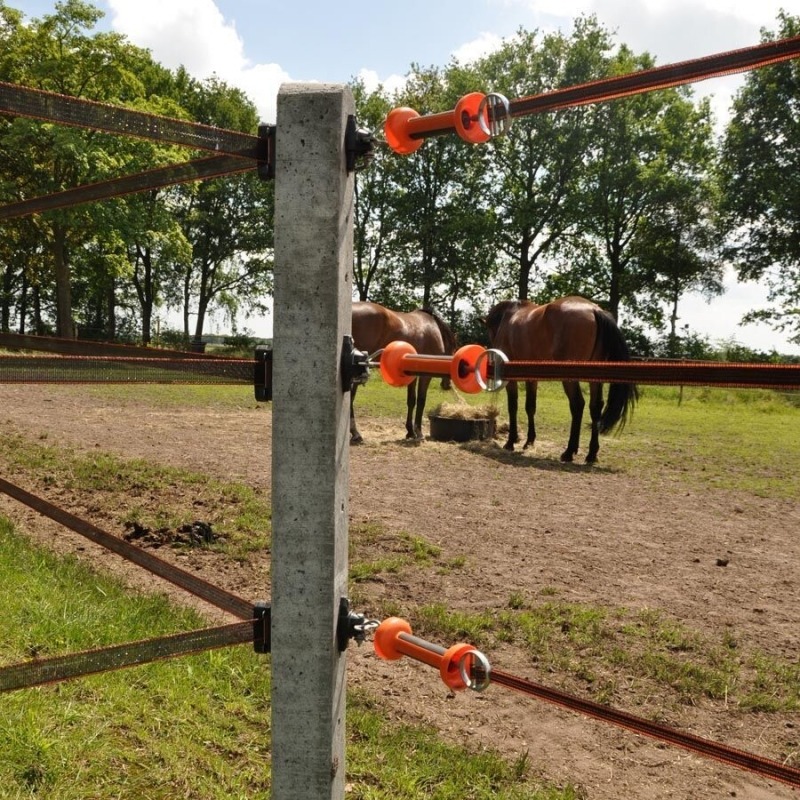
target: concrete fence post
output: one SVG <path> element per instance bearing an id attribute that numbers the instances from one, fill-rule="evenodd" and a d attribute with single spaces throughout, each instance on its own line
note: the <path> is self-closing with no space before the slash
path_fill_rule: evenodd
<path id="1" fill-rule="evenodd" d="M 344 797 L 345 759 L 345 654 L 338 651 L 336 633 L 340 599 L 347 596 L 347 545 L 349 453 L 349 394 L 342 391 L 340 363 L 343 337 L 351 331 L 353 177 L 346 172 L 344 143 L 347 118 L 354 113 L 353 97 L 347 87 L 325 84 L 286 84 L 278 94 L 275 184 L 275 247 L 272 472 L 273 537 L 272 542 L 272 797 L 278 800 L 318 800 Z"/>

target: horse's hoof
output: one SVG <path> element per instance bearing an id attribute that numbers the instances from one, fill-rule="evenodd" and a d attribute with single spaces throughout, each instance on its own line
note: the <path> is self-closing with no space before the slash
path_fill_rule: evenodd
<path id="1" fill-rule="evenodd" d="M 351 445 L 358 445 L 363 443 L 363 438 L 359 433 L 359 435 L 351 437 L 350 442 Z"/>
<path id="2" fill-rule="evenodd" d="M 561 455 L 560 459 L 562 462 L 569 463 L 573 462 L 573 455 L 570 451 L 566 451 Z"/>
<path id="3" fill-rule="evenodd" d="M 504 445 L 504 449 L 511 452 L 514 450 L 514 443 L 510 441 Z"/>
<path id="4" fill-rule="evenodd" d="M 585 460 L 585 463 L 589 464 L 593 464 L 597 462 L 597 454 L 588 454 Z"/>

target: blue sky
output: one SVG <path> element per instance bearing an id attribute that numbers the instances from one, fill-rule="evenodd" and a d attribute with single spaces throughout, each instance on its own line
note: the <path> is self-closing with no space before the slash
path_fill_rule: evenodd
<path id="1" fill-rule="evenodd" d="M 150 49 L 156 60 L 171 68 L 182 64 L 199 79 L 213 74 L 243 89 L 258 107 L 263 121 L 274 122 L 276 95 L 281 84 L 290 81 L 319 81 L 343 83 L 358 75 L 370 86 L 398 87 L 412 64 L 443 66 L 454 57 L 463 62 L 484 54 L 520 28 L 570 31 L 575 16 L 594 13 L 599 21 L 636 52 L 649 51 L 661 65 L 759 43 L 761 29 L 776 30 L 779 9 L 800 15 L 800 0 L 572 0 L 407 0 L 399 2 L 336 3 L 326 0 L 95 0 L 94 4 L 107 14 L 101 26 L 124 33 L 134 44 Z M 743 312 L 765 303 L 764 288 L 754 284 L 734 286 L 732 280 L 727 294 L 709 304 L 695 296 L 682 303 L 683 323 L 715 340 L 734 338 L 755 348 L 800 353 L 800 347 L 791 345 L 764 325 L 737 326 Z M 711 98 L 716 118 L 724 122 L 732 93 L 742 84 L 740 75 L 697 83 L 694 92 Z M 21 10 L 30 18 L 52 13 L 56 0 L 6 0 L 7 5 Z"/>

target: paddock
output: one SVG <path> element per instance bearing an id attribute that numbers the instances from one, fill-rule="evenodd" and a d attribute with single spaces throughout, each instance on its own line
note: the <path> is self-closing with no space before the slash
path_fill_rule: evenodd
<path id="1" fill-rule="evenodd" d="M 376 613 L 389 604 L 414 618 L 423 608 L 440 604 L 456 614 L 504 613 L 515 594 L 532 604 L 555 602 L 601 608 L 657 611 L 716 642 L 726 633 L 735 637 L 743 654 L 757 649 L 791 664 L 799 651 L 800 587 L 798 583 L 800 508 L 796 498 L 767 498 L 728 489 L 699 490 L 682 481 L 674 464 L 644 474 L 631 470 L 628 448 L 647 434 L 647 395 L 625 433 L 605 440 L 603 462 L 593 467 L 558 462 L 565 424 L 543 407 L 540 438 L 533 453 L 505 453 L 501 441 L 460 446 L 428 440 L 418 446 L 406 443 L 394 417 L 363 417 L 368 443 L 350 455 L 350 536 L 365 526 L 379 526 L 382 537 L 358 557 L 369 560 L 393 552 L 404 535 L 418 536 L 442 551 L 427 565 L 409 566 L 352 586 L 359 610 Z M 684 798 L 793 798 L 792 789 L 492 686 L 484 695 L 450 695 L 433 670 L 413 662 L 380 662 L 366 645 L 349 649 L 348 685 L 374 695 L 392 723 L 430 723 L 445 740 L 476 748 L 497 748 L 512 760 L 527 751 L 531 769 L 544 778 L 585 787 L 588 798 Z M 194 470 L 222 479 L 239 478 L 269 494 L 269 459 L 249 457 L 253 429 L 264 429 L 263 446 L 271 450 L 270 406 L 250 404 L 247 389 L 240 389 L 242 407 L 160 406 L 130 393 L 117 405 L 77 387 L 0 386 L 6 432 L 89 453 L 101 451 Z M 596 668 L 593 681 L 542 667 L 512 642 L 494 643 L 486 651 L 495 666 L 588 696 L 605 680 L 614 685 L 609 704 L 667 720 L 671 724 L 772 758 L 795 748 L 797 714 L 740 712 L 720 701 L 680 704 L 671 692 L 647 694 L 647 683 L 621 671 L 613 678 Z M 269 558 L 260 554 L 247 564 L 205 553 L 190 558 L 158 552 L 247 597 L 259 595 Z M 3 497 L 0 509 L 49 546 L 62 542 L 68 551 L 88 555 L 86 541 L 59 530 Z M 59 493 L 61 502 L 100 525 L 119 527 L 120 509 L 93 508 L 91 497 Z M 557 384 L 554 407 L 566 414 Z M 145 414 L 149 425 L 143 435 L 136 425 Z M 686 462 L 698 468 L 696 455 L 685 453 Z M 364 394 L 376 390 L 371 377 Z M 746 475 L 749 465 L 734 467 Z"/>
<path id="2" fill-rule="evenodd" d="M 350 515 L 349 453 L 343 440 L 344 425 L 341 370 L 346 340 L 345 318 L 352 290 L 346 264 L 352 256 L 352 231 L 347 231 L 352 191 L 351 174 L 363 142 L 355 131 L 351 100 L 331 86 L 318 91 L 304 86 L 282 90 L 277 106 L 284 108 L 286 125 L 277 130 L 277 150 L 283 169 L 276 170 L 276 264 L 276 318 L 275 415 L 272 485 L 276 526 L 272 542 L 272 620 L 273 712 L 272 773 L 275 796 L 306 797 L 306 790 L 338 796 L 345 791 L 344 749 L 345 661 L 346 640 L 342 641 L 342 610 L 347 591 L 347 531 Z M 400 122 L 390 114 L 386 130 L 407 144 L 451 127 L 469 141 L 483 141 L 490 136 L 486 123 L 505 124 L 513 116 L 558 107 L 564 99 L 539 107 L 536 98 L 523 98 L 510 104 L 503 97 L 487 121 L 482 99 L 475 118 L 460 105 L 454 111 L 419 121 L 405 111 Z M 634 555 L 660 525 L 653 519 L 642 529 L 643 506 L 636 515 L 637 531 L 626 537 L 616 529 L 614 542 L 600 542 L 599 549 L 607 556 L 604 570 L 584 554 L 583 566 L 609 583 L 623 570 L 619 549 Z M 458 499 L 475 475 L 470 470 L 456 486 L 448 484 L 438 503 L 432 495 L 423 500 L 431 508 L 452 516 L 461 524 L 494 519 L 504 512 L 497 497 L 492 502 L 494 513 L 485 514 L 468 492 Z M 324 209 L 313 227 L 339 255 L 338 276 L 323 261 L 324 245 L 306 235 L 304 227 L 291 225 L 308 196 L 285 190 L 292 185 L 311 186 L 313 176 Z M 513 537 L 492 543 L 492 537 L 473 532 L 480 545 L 473 579 L 456 589 L 472 601 L 488 590 L 468 591 L 495 568 L 505 594 L 511 585 L 491 553 L 504 551 Z M 296 290 L 297 278 L 282 268 L 296 263 L 321 302 L 319 325 L 310 336 L 300 336 L 300 321 L 308 312 Z M 581 525 L 591 533 L 599 518 L 595 505 L 581 521 L 574 488 L 555 504 L 570 509 L 571 527 L 560 538 L 572 547 Z M 497 494 L 514 499 L 516 509 L 536 508 L 536 520 L 541 522 L 547 498 L 539 496 L 532 505 L 500 483 Z M 634 557 L 639 583 L 658 585 L 657 558 L 646 561 Z M 8 214 L 29 213 L 69 201 L 66 196 L 17 204 Z M 677 82 L 661 70 L 651 70 L 634 91 L 645 91 Z M 270 141 L 264 136 L 246 158 L 270 172 Z M 533 577 L 523 565 L 536 550 L 528 544 L 518 544 L 514 574 Z M 607 495 L 616 508 L 628 509 L 623 500 L 642 488 L 615 486 Z M 614 99 L 616 82 L 602 81 L 600 94 L 582 96 L 581 102 Z M 775 563 L 769 563 L 761 574 L 764 590 L 782 576 Z M 437 557 L 451 541 L 441 529 L 430 546 Z M 303 101 L 313 96 L 319 106 L 312 135 L 308 128 L 312 116 Z M 742 69 L 776 60 L 772 44 L 769 56 L 739 64 Z M 669 509 L 672 525 L 679 519 L 676 507 L 665 499 L 655 505 Z M 316 473 L 318 492 L 304 492 L 310 470 Z M 721 71 L 712 57 L 704 60 L 706 76 Z M 401 583 L 391 595 L 394 606 L 402 602 L 405 587 Z M 489 475 L 474 489 L 491 498 Z M 585 577 L 575 571 L 566 586 L 587 584 Z M 525 599 L 516 589 L 506 604 L 515 607 Z M 414 509 L 420 499 L 405 491 L 403 502 Z M 426 471 L 417 462 L 403 473 L 406 477 Z M 110 182 L 103 197 L 123 190 L 118 182 Z M 731 596 L 741 599 L 743 588 L 754 584 L 754 575 Z M 768 551 L 780 554 L 784 568 L 787 560 L 784 546 Z M 467 559 L 462 555 L 446 568 L 463 567 Z M 678 83 L 697 79 L 701 73 L 685 73 Z M 436 464 L 430 474 L 448 474 L 443 464 Z M 318 371 L 316 361 L 341 368 Z M 470 733 L 476 724 L 467 714 L 463 717 Z M 727 567 L 730 559 L 717 557 L 716 567 Z M 346 155 L 347 175 L 336 161 Z M 780 58 L 795 57 L 790 47 Z M 562 631 L 568 633 L 572 624 L 566 619 Z M 347 129 L 343 149 L 339 131 Z M 74 190 L 85 199 L 88 189 Z M 686 530 L 699 530 L 690 520 Z M 315 146 L 305 149 L 306 136 Z M 548 496 L 558 498 L 555 485 Z M 674 568 L 675 552 L 667 566 Z M 700 526 L 704 542 L 709 534 Z M 527 748 L 520 757 L 527 764 Z M 782 582 L 792 588 L 790 576 Z M 442 608 L 451 608 L 447 596 Z M 660 717 L 663 708 L 650 712 Z M 671 550 L 665 540 L 661 550 Z M 30 404 L 21 403 L 30 415 Z M 708 504 L 703 492 L 700 503 Z"/>

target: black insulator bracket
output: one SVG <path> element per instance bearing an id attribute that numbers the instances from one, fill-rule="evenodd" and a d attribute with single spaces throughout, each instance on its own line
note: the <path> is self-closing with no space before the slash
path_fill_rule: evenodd
<path id="1" fill-rule="evenodd" d="M 362 385 L 367 382 L 369 374 L 369 354 L 356 349 L 352 335 L 345 335 L 343 342 L 341 364 L 342 388 L 343 392 L 351 391 L 354 386 Z"/>
<path id="2" fill-rule="evenodd" d="M 337 628 L 337 644 L 340 653 L 345 651 L 351 639 L 356 641 L 360 645 L 365 641 L 367 636 L 377 628 L 378 622 L 351 610 L 349 600 L 343 596 L 340 600 Z"/>
<path id="3" fill-rule="evenodd" d="M 254 651 L 258 653 L 271 653 L 271 604 L 265 601 L 256 601 L 253 611 L 254 615 L 253 628 L 253 635 Z"/>
<path id="4" fill-rule="evenodd" d="M 262 141 L 261 145 L 262 155 L 258 162 L 257 169 L 258 176 L 263 180 L 271 180 L 275 178 L 275 157 L 276 125 L 261 124 L 258 128 L 258 136 Z"/>
<path id="5" fill-rule="evenodd" d="M 360 170 L 367 166 L 373 157 L 377 140 L 371 131 L 358 127 L 354 115 L 349 115 L 346 123 L 345 140 L 345 147 L 346 167 L 348 173 Z"/>
<path id="6" fill-rule="evenodd" d="M 268 402 L 272 400 L 272 378 L 273 354 L 272 347 L 268 345 L 258 345 L 255 350 L 254 375 L 254 388 L 255 400 L 259 402 Z"/>
<path id="7" fill-rule="evenodd" d="M 363 385 L 367 381 L 369 373 L 369 355 L 356 349 L 351 335 L 344 336 L 341 358 L 341 366 L 342 392 L 349 392 L 354 385 Z M 270 402 L 273 398 L 273 351 L 271 345 L 258 345 L 255 350 L 253 383 L 255 399 L 259 402 Z"/>

